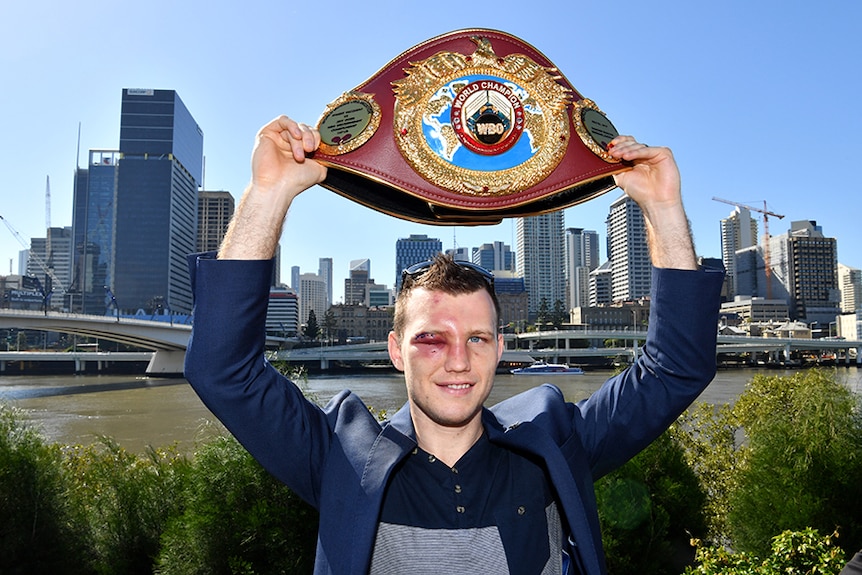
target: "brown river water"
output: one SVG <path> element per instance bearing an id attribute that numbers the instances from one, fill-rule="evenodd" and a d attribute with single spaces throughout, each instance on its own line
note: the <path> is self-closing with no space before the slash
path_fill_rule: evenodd
<path id="1" fill-rule="evenodd" d="M 45 375 L 21 376 L 0 376 L 0 401 L 23 410 L 26 419 L 38 428 L 49 441 L 65 444 L 91 444 L 101 436 L 110 437 L 130 451 L 143 452 L 148 446 L 164 447 L 176 444 L 181 451 L 191 452 L 205 427 L 217 422 L 184 379 L 166 379 L 116 375 Z M 312 374 L 303 386 L 305 391 L 322 403 L 343 389 L 351 389 L 375 410 L 396 411 L 406 400 L 403 378 L 395 372 L 384 371 L 358 374 Z M 570 402 L 583 399 L 598 388 L 611 374 L 606 371 L 589 371 L 582 375 L 562 375 L 550 377 L 498 375 L 489 401 L 491 405 L 547 380 L 558 386 Z M 792 371 L 745 369 L 722 370 L 697 401 L 716 404 L 734 402 L 754 374 L 762 373 L 778 376 Z M 837 372 L 844 383 L 862 395 L 862 369 L 855 367 L 837 367 Z"/>

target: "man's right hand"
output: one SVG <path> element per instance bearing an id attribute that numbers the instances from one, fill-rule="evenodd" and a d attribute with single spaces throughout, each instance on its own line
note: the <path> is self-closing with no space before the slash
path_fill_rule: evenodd
<path id="1" fill-rule="evenodd" d="M 258 132 L 252 158 L 252 182 L 244 193 L 218 254 L 219 259 L 269 259 L 273 257 L 280 238 L 283 222 L 293 199 L 304 190 L 323 181 L 326 176 L 326 167 L 308 157 L 320 144 L 320 133 L 314 128 L 297 122 L 285 116 L 280 116 L 269 123 Z"/>

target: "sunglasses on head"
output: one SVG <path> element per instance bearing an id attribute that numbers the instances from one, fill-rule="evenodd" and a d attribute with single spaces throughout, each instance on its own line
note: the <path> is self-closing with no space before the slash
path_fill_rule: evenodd
<path id="1" fill-rule="evenodd" d="M 433 264 L 435 260 L 429 260 L 409 266 L 402 271 L 402 279 L 401 284 L 403 289 L 404 282 L 407 277 L 415 280 L 428 271 Z M 486 269 L 471 262 L 457 260 L 453 263 L 464 269 L 473 271 L 481 275 L 493 290 L 494 286 L 494 275 Z"/>

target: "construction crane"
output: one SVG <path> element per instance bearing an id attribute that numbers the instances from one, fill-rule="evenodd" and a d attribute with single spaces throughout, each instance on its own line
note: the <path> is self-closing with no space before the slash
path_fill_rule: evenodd
<path id="1" fill-rule="evenodd" d="M 768 223 L 768 217 L 771 216 L 781 219 L 786 216 L 768 211 L 766 201 L 764 200 L 762 209 L 736 202 L 716 197 L 712 197 L 713 200 L 763 214 L 764 230 L 763 242 L 765 275 L 766 281 L 766 293 L 767 299 L 771 299 L 772 295 L 771 282 L 772 271 L 771 267 L 770 248 L 770 237 Z"/>

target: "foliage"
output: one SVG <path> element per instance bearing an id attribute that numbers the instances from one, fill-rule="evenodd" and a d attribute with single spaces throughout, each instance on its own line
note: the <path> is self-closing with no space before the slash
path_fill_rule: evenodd
<path id="1" fill-rule="evenodd" d="M 549 318 L 550 310 L 549 303 L 547 299 L 543 297 L 540 301 L 538 306 L 537 313 L 536 325 L 539 329 L 547 323 Z"/>
<path id="2" fill-rule="evenodd" d="M 317 340 L 320 335 L 320 327 L 317 320 L 314 310 L 310 310 L 307 322 L 303 332 L 304 337 L 308 339 L 313 341 Z"/>
<path id="3" fill-rule="evenodd" d="M 83 549 L 77 543 L 69 509 L 66 504 L 61 451 L 57 446 L 46 444 L 39 434 L 24 425 L 20 411 L 0 403 L 0 519 L 0 574 L 51 573 L 61 574 L 85 572 L 73 558 L 81 557 Z"/>
<path id="4" fill-rule="evenodd" d="M 323 334 L 327 341 L 331 341 L 336 337 L 337 324 L 337 320 L 334 312 L 330 306 L 325 312 L 322 324 Z"/>
<path id="5" fill-rule="evenodd" d="M 847 552 L 862 548 L 862 499 L 859 495 L 859 482 L 862 475 L 862 418 L 858 410 L 858 400 L 847 387 L 837 382 L 833 371 L 811 370 L 788 377 L 756 376 L 736 403 L 734 410 L 746 434 L 750 452 L 745 467 L 740 470 L 738 487 L 729 498 L 728 524 L 735 546 L 740 549 L 761 553 L 768 549 L 770 538 L 781 531 L 812 527 L 828 533 L 840 528 L 842 546 Z"/>
<path id="6" fill-rule="evenodd" d="M 684 440 L 688 460 L 697 474 L 708 497 L 707 512 L 711 539 L 721 545 L 731 544 L 737 550 L 763 556 L 769 554 L 772 537 L 784 531 L 800 531 L 810 527 L 829 533 L 839 529 L 842 536 L 838 542 L 847 553 L 862 547 L 862 500 L 859 496 L 859 479 L 862 475 L 862 418 L 857 397 L 837 380 L 836 371 L 808 370 L 787 377 L 756 375 L 734 405 L 716 409 L 702 406 L 687 416 L 688 440 Z"/>
<path id="7" fill-rule="evenodd" d="M 699 486 L 697 478 L 685 462 L 683 449 L 671 433 L 667 432 L 622 467 L 597 482 L 596 491 L 608 568 L 611 574 L 677 574 L 692 558 L 692 551 L 688 544 L 691 533 L 704 534 L 706 526 L 702 512 L 705 497 Z"/>
<path id="8" fill-rule="evenodd" d="M 179 513 L 182 507 L 181 495 L 190 467 L 188 460 L 173 449 L 165 450 L 149 449 L 145 456 L 130 453 L 108 438 L 103 438 L 101 442 L 87 447 L 77 446 L 68 451 L 65 464 L 69 483 L 72 503 L 75 507 L 82 537 L 91 551 L 91 564 L 95 573 L 152 574 L 152 563 L 159 551 L 161 533 L 170 517 Z"/>
<path id="9" fill-rule="evenodd" d="M 722 547 L 704 546 L 700 540 L 693 541 L 697 548 L 696 559 L 699 565 L 686 568 L 685 575 L 783 575 L 787 574 L 812 575 L 837 575 L 845 563 L 841 549 L 832 543 L 837 534 L 823 537 L 816 530 L 808 528 L 801 531 L 784 531 L 772 539 L 769 554 L 763 559 L 744 552 L 733 553 Z"/>
<path id="10" fill-rule="evenodd" d="M 221 437 L 203 446 L 196 456 L 190 481 L 185 490 L 186 510 L 171 522 L 163 537 L 157 572 L 164 575 L 255 573 L 308 573 L 312 570 L 317 529 L 316 512 L 270 475 L 232 437 Z"/>
<path id="11" fill-rule="evenodd" d="M 551 313 L 551 322 L 554 328 L 561 329 L 563 324 L 568 323 L 570 318 L 563 302 L 559 299 L 554 301 L 553 310 Z"/>
<path id="12" fill-rule="evenodd" d="M 672 432 L 684 448 L 688 464 L 699 479 L 701 487 L 706 496 L 704 514 L 712 540 L 725 544 L 729 543 L 727 519 L 730 495 L 737 490 L 739 469 L 745 466 L 747 451 L 745 446 L 736 440 L 739 426 L 730 405 L 715 406 L 701 402 L 682 415 Z"/>

